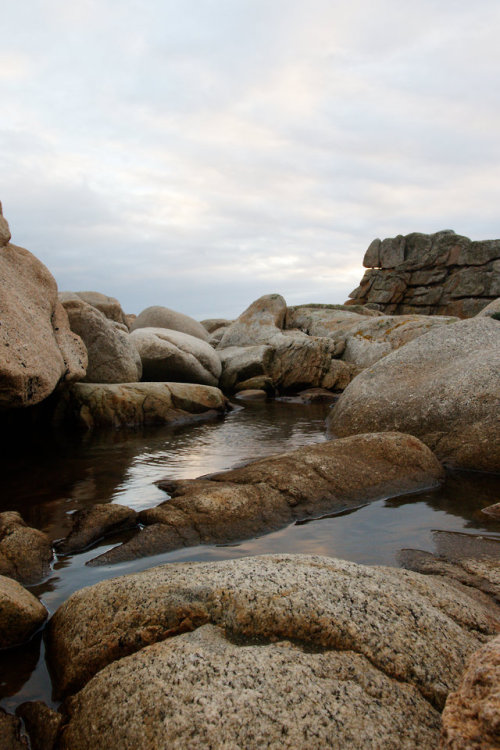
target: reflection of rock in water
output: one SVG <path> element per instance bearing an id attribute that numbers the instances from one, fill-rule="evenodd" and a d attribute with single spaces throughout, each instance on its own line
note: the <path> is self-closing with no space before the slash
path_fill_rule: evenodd
<path id="1" fill-rule="evenodd" d="M 14 695 L 19 692 L 22 687 L 27 681 L 36 667 L 39 659 L 42 634 L 38 633 L 28 642 L 14 648 L 2 650 L 1 657 L 2 665 L 0 683 L 0 698 L 6 698 Z"/>
<path id="2" fill-rule="evenodd" d="M 477 535 L 442 531 L 434 531 L 433 536 L 436 549 L 436 554 L 418 550 L 404 549 L 398 554 L 398 559 L 401 566 L 424 574 L 446 576 L 487 594 L 500 603 L 500 540 Z"/>

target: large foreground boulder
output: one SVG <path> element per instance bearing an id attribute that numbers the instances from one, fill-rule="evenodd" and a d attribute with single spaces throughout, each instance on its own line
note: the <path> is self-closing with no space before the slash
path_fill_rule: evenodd
<path id="1" fill-rule="evenodd" d="M 143 328 L 163 328 L 176 331 L 190 335 L 203 341 L 208 341 L 209 335 L 207 330 L 202 324 L 190 317 L 182 313 L 160 306 L 151 306 L 142 311 L 134 320 L 129 327 L 131 331 Z"/>
<path id="2" fill-rule="evenodd" d="M 328 428 L 334 435 L 341 436 L 378 430 L 400 430 L 417 436 L 433 450 L 441 460 L 454 467 L 495 472 L 500 471 L 500 432 L 498 425 L 500 410 L 500 322 L 484 316 L 436 328 L 385 357 L 358 375 L 339 398 L 328 418 Z"/>
<path id="3" fill-rule="evenodd" d="M 0 649 L 14 646 L 23 643 L 40 627 L 47 617 L 47 611 L 37 598 L 17 582 L 0 574 Z"/>
<path id="4" fill-rule="evenodd" d="M 84 429 L 134 427 L 152 424 L 180 424 L 214 414 L 224 414 L 227 403 L 221 391 L 214 387 L 201 385 L 178 383 L 153 383 L 113 384 L 115 385 L 77 383 L 66 390 L 56 408 L 55 422 L 72 424 Z"/>
<path id="5" fill-rule="evenodd" d="M 169 330 L 165 328 L 140 328 L 134 330 L 130 337 L 141 358 L 143 371 L 143 379 L 147 381 L 176 381 L 190 383 L 196 383 L 217 386 L 222 368 L 219 355 L 208 343 L 196 337 L 173 330 Z"/>
<path id="6" fill-rule="evenodd" d="M 172 564 L 112 580 L 78 591 L 56 612 L 50 624 L 46 645 L 57 691 L 63 695 L 85 688 L 64 703 L 61 747 L 76 750 L 98 746 L 169 747 L 271 747 L 436 748 L 439 736 L 439 713 L 449 692 L 457 687 L 467 658 L 498 628 L 498 609 L 484 598 L 469 595 L 466 587 L 399 569 L 361 566 L 350 562 L 313 556 L 276 555 L 212 563 Z"/>
<path id="7" fill-rule="evenodd" d="M 70 330 L 66 313 L 58 301 L 56 282 L 48 270 L 38 259 L 25 249 L 6 243 L 10 233 L 0 212 L 0 408 L 26 407 L 39 403 L 50 395 L 61 381 L 70 382 L 84 377 L 87 364 L 87 354 L 81 339 Z"/>
<path id="8" fill-rule="evenodd" d="M 86 302 L 76 294 L 70 292 L 60 293 L 60 299 L 67 313 L 72 331 L 78 334 L 85 344 L 88 354 L 88 363 L 87 372 L 83 381 L 93 383 L 128 383 L 140 381 L 142 373 L 142 366 L 139 354 L 131 339 L 130 335 L 117 327 L 116 323 L 107 318 L 100 310 Z"/>
<path id="9" fill-rule="evenodd" d="M 483 647 L 471 657 L 457 691 L 449 695 L 442 715 L 442 741 L 440 747 L 444 750 L 493 750 L 500 747 L 500 636 Z"/>
<path id="10" fill-rule="evenodd" d="M 443 478 L 442 468 L 431 452 L 419 440 L 407 435 L 385 433 L 361 436 L 303 447 L 297 450 L 255 461 L 244 467 L 193 480 L 160 480 L 157 485 L 169 493 L 171 499 L 153 508 L 140 512 L 139 521 L 148 526 L 129 541 L 91 561 L 91 565 L 107 564 L 201 543 L 227 543 L 275 530 L 295 521 L 358 506 L 367 501 L 437 485 Z"/>

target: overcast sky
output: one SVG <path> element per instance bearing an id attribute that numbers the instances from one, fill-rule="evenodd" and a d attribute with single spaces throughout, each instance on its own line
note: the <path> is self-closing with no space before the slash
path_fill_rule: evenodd
<path id="1" fill-rule="evenodd" d="M 361 278 L 363 253 L 373 238 L 451 228 L 474 239 L 500 238 L 500 43 L 500 3 L 496 0 L 421 0 L 412 3 L 396 0 L 78 0 L 23 0 L 2 3 L 0 62 L 0 198 L 16 244 L 27 247 L 49 267 L 62 290 L 97 290 L 119 298 L 127 312 L 138 312 L 150 304 L 162 304 L 197 317 L 234 317 L 262 293 L 281 292 L 288 302 L 343 302 Z"/>

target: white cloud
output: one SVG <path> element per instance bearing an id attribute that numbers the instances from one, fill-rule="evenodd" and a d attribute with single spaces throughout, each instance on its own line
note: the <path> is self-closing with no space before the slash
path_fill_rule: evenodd
<path id="1" fill-rule="evenodd" d="M 119 297 L 130 312 L 158 302 L 198 316 L 236 315 L 258 295 L 278 290 L 291 302 L 312 301 L 341 302 L 359 281 L 364 250 L 373 237 L 448 227 L 477 238 L 500 236 L 498 179 L 500 95 L 496 81 L 500 58 L 497 36 L 500 8 L 496 2 L 426 1 L 410 6 L 393 0 L 338 2 L 327 0 L 216 0 L 86 1 L 69 5 L 61 0 L 31 0 L 6 8 L 0 67 L 2 122 L 0 128 L 0 196 L 16 242 L 26 245 L 48 265 L 63 288 L 94 288 Z"/>

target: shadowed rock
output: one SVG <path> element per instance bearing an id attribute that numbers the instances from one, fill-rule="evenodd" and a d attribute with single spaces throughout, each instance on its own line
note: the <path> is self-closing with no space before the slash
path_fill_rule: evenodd
<path id="1" fill-rule="evenodd" d="M 253 462 L 244 467 L 193 480 L 160 480 L 157 485 L 171 494 L 171 499 L 139 514 L 140 522 L 149 526 L 128 542 L 105 553 L 87 564 L 97 565 L 128 560 L 141 556 L 204 543 L 225 543 L 255 536 L 280 528 L 292 522 L 359 505 L 367 501 L 437 485 L 445 477 L 442 468 L 431 452 L 419 441 L 407 435 L 386 433 L 366 435 L 304 447 L 292 452 L 273 456 Z"/>
<path id="2" fill-rule="evenodd" d="M 50 708 L 41 701 L 34 701 L 21 704 L 16 710 L 16 714 L 22 718 L 30 738 L 31 750 L 54 750 L 57 735 L 62 719 L 61 714 Z"/>
<path id="3" fill-rule="evenodd" d="M 47 612 L 44 606 L 35 597 L 16 581 L 0 575 L 0 649 L 14 646 L 25 641 L 40 627 L 47 617 Z"/>
<path id="4" fill-rule="evenodd" d="M 84 549 L 104 536 L 120 530 L 131 528 L 136 525 L 136 512 L 132 509 L 122 505 L 111 503 L 98 504 L 91 508 L 76 511 L 72 516 L 72 529 L 69 535 L 57 544 L 56 548 L 59 553 L 67 554 Z"/>
<path id="5" fill-rule="evenodd" d="M 8 511 L 0 514 L 0 575 L 8 576 L 24 584 L 32 584 L 38 582 L 49 573 L 51 560 L 53 555 L 51 543 L 47 535 L 38 529 L 28 527 L 19 513 L 14 511 Z"/>

